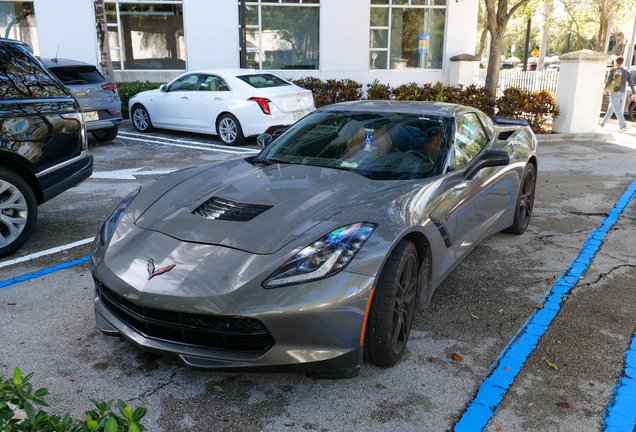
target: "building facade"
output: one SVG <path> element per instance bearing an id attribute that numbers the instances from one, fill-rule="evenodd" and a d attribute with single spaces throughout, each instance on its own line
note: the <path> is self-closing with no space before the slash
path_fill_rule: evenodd
<path id="1" fill-rule="evenodd" d="M 475 52 L 478 0 L 247 0 L 245 14 L 248 67 L 272 71 L 286 78 L 316 77 L 322 79 L 351 79 L 368 84 L 375 80 L 395 86 L 405 83 L 449 82 L 451 56 Z M 105 0 L 111 56 L 118 81 L 147 81 L 164 82 L 188 70 L 240 66 L 240 0 L 179 0 L 151 1 Z M 31 45 L 39 56 L 66 58 L 95 64 L 99 62 L 93 0 L 46 0 L 16 1 L 0 0 L 0 36 L 23 40 Z"/>

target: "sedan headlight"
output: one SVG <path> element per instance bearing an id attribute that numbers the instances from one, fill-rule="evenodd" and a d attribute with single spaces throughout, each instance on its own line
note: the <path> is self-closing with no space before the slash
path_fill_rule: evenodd
<path id="1" fill-rule="evenodd" d="M 377 226 L 376 224 L 364 222 L 356 223 L 340 227 L 327 234 L 302 250 L 284 264 L 263 282 L 264 288 L 275 288 L 283 286 L 298 284 L 325 278 L 333 275 L 343 270 L 354 257 Z"/>
<path id="2" fill-rule="evenodd" d="M 142 187 L 139 187 L 133 191 L 126 196 L 121 201 L 105 221 L 102 227 L 100 234 L 100 238 L 102 246 L 106 244 L 112 233 L 118 221 L 125 211 L 128 206 L 137 195 Z"/>

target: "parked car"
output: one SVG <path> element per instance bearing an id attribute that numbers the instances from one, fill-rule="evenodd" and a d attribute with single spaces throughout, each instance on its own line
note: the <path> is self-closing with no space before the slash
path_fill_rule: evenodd
<path id="1" fill-rule="evenodd" d="M 474 108 L 434 102 L 360 101 L 325 106 L 296 123 L 256 156 L 201 166 L 181 171 L 141 186 L 121 201 L 103 225 L 92 246 L 90 263 L 96 286 L 95 307 L 97 325 L 104 334 L 123 336 L 148 351 L 176 355 L 192 367 L 222 370 L 302 371 L 318 377 L 350 377 L 358 373 L 364 356 L 377 365 L 393 366 L 404 353 L 417 306 L 427 305 L 436 287 L 482 239 L 501 230 L 520 235 L 527 229 L 533 210 L 537 168 L 537 140 L 524 120 L 490 118 Z M 265 146 L 271 137 L 263 135 L 256 140 Z"/>
<path id="2" fill-rule="evenodd" d="M 84 114 L 87 131 L 91 133 L 96 140 L 106 142 L 114 140 L 118 132 L 118 128 L 122 121 L 121 103 L 116 84 L 108 81 L 104 78 L 94 65 L 73 60 L 52 58 L 43 58 L 42 61 L 47 68 L 66 86 L 79 102 Z"/>
<path id="3" fill-rule="evenodd" d="M 141 92 L 130 99 L 129 108 L 133 125 L 141 132 L 150 131 L 153 127 L 212 134 L 218 135 L 223 142 L 229 145 L 240 145 L 246 137 L 256 136 L 264 132 L 279 133 L 293 123 L 316 109 L 311 91 L 299 87 L 273 74 L 251 69 L 220 69 L 197 71 L 185 73 L 159 89 Z"/>
<path id="4" fill-rule="evenodd" d="M 26 44 L 6 39 L 0 39 L 0 257 L 7 256 L 23 245 L 31 235 L 35 226 L 38 206 L 70 188 L 75 186 L 92 174 L 93 164 L 92 156 L 88 154 L 84 117 L 79 104 L 68 90 L 34 57 Z"/>
<path id="5" fill-rule="evenodd" d="M 630 120 L 636 123 L 636 103 L 631 101 L 632 92 L 629 84 L 626 84 L 626 94 L 624 108 L 624 115 L 626 120 Z M 609 106 L 609 96 L 604 94 L 601 108 L 602 116 L 606 113 Z M 636 82 L 636 70 L 630 71 L 632 79 Z M 615 114 L 612 116 L 615 117 Z"/>

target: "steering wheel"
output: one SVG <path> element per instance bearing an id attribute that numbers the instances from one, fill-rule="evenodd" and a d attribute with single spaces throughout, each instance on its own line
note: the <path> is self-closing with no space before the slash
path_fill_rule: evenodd
<path id="1" fill-rule="evenodd" d="M 424 154 L 414 150 L 408 150 L 410 151 L 406 152 L 414 155 L 426 162 L 431 164 L 432 165 L 436 164 L 435 163 L 431 158 Z"/>

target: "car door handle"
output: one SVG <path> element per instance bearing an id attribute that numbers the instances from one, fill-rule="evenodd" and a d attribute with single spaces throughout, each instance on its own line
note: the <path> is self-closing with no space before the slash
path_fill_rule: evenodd
<path id="1" fill-rule="evenodd" d="M 215 97 L 215 100 L 225 100 L 221 97 Z"/>
<path id="2" fill-rule="evenodd" d="M 186 96 L 182 96 L 181 99 L 187 99 L 185 100 L 190 99 Z"/>
<path id="3" fill-rule="evenodd" d="M 453 186 L 452 190 L 455 192 L 459 192 L 464 190 L 469 184 L 469 182 L 467 181 L 463 181 L 463 182 L 456 184 L 458 185 Z"/>

